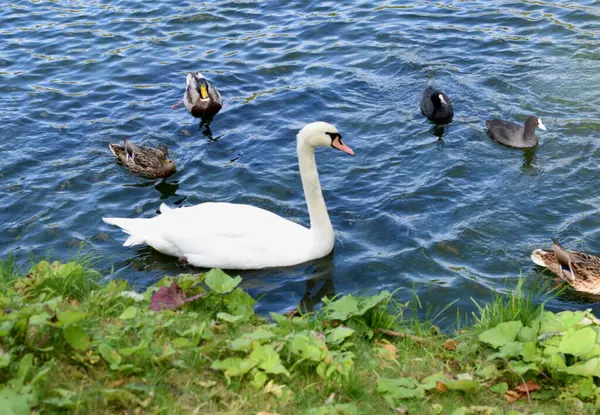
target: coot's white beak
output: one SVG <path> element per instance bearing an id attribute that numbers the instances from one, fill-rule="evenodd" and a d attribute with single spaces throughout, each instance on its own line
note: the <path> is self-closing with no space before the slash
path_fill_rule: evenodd
<path id="1" fill-rule="evenodd" d="M 448 105 L 444 98 L 442 94 L 439 94 L 439 98 L 441 102 L 442 103 L 446 105 Z"/>
<path id="2" fill-rule="evenodd" d="M 543 123 L 542 122 L 541 118 L 538 118 L 538 127 L 542 129 L 543 130 L 547 130 Z"/>

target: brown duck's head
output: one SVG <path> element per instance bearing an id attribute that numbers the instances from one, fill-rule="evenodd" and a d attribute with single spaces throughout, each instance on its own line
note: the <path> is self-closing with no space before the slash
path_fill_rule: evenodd
<path id="1" fill-rule="evenodd" d="M 175 163 L 172 159 L 166 158 L 162 160 L 161 161 L 162 166 L 167 172 L 176 171 L 176 167 Z"/>

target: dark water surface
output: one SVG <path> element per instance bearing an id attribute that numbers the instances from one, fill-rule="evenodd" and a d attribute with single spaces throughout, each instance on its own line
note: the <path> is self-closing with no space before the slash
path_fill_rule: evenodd
<path id="1" fill-rule="evenodd" d="M 372 292 L 401 288 L 397 298 L 406 300 L 414 287 L 425 303 L 440 307 L 455 298 L 463 311 L 474 310 L 470 297 L 486 301 L 494 288 L 513 287 L 520 271 L 532 281 L 537 274 L 528 254 L 557 236 L 567 247 L 600 253 L 600 199 L 599 195 L 600 125 L 600 4 L 592 1 L 460 1 L 428 2 L 320 1 L 213 1 L 202 3 L 168 0 L 160 3 L 128 1 L 16 1 L 0 7 L 0 256 L 13 252 L 24 265 L 33 254 L 69 259 L 80 249 L 109 259 L 101 263 L 107 271 L 114 264 L 114 275 L 145 286 L 168 274 L 184 272 L 176 260 L 146 248 L 123 248 L 124 234 L 100 221 L 102 216 L 152 217 L 162 201 L 172 205 L 189 205 L 212 200 L 251 203 L 308 224 L 295 153 L 295 133 L 306 123 L 320 119 L 335 124 L 358 155 L 354 158 L 322 149 L 317 156 L 325 197 L 338 238 L 334 254 L 306 266 L 243 273 L 245 288 L 262 297 L 258 310 L 284 310 L 323 293 Z M 106 146 L 127 137 L 139 143 L 168 144 L 180 171 L 162 183 L 136 178 L 115 163 Z M 186 72 L 199 70 L 215 83 L 228 103 L 211 125 L 211 135 L 183 110 L 169 108 L 182 97 Z M 530 113 L 541 116 L 549 131 L 538 131 L 540 145 L 533 151 L 512 150 L 493 143 L 484 133 L 484 119 L 498 117 L 523 122 Z M 419 114 L 419 94 L 429 82 L 442 87 L 454 101 L 455 119 L 439 141 L 436 130 Z M 552 301 L 553 308 L 600 308 L 588 297 L 569 292 Z"/>

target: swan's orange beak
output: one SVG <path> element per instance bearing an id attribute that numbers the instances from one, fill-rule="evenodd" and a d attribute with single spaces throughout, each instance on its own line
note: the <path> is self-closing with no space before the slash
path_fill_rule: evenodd
<path id="1" fill-rule="evenodd" d="M 333 140 L 331 145 L 335 148 L 342 151 L 347 154 L 354 156 L 355 154 L 353 150 L 342 142 L 341 138 L 338 136 Z"/>

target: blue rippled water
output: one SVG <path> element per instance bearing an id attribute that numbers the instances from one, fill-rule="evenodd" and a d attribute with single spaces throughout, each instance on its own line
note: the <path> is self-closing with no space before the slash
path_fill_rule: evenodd
<path id="1" fill-rule="evenodd" d="M 367 293 L 400 288 L 396 296 L 406 300 L 414 288 L 424 302 L 439 307 L 455 298 L 461 310 L 472 311 L 471 297 L 484 302 L 495 288 L 512 287 L 520 271 L 532 281 L 536 275 L 528 254 L 557 236 L 567 247 L 600 253 L 600 200 L 596 187 L 599 155 L 600 6 L 594 1 L 446 1 L 434 2 L 344 1 L 214 1 L 208 2 L 68 1 L 7 2 L 0 10 L 0 207 L 0 255 L 13 252 L 24 265 L 30 256 L 72 257 L 79 249 L 103 257 L 102 266 L 142 287 L 164 276 L 185 271 L 175 261 L 148 248 L 130 249 L 120 246 L 126 235 L 100 221 L 102 216 L 153 217 L 161 202 L 185 206 L 211 200 L 251 203 L 308 224 L 295 153 L 295 133 L 305 123 L 321 119 L 335 124 L 358 155 L 353 159 L 332 151 L 320 151 L 317 157 L 326 200 L 338 239 L 333 255 L 305 266 L 243 273 L 245 287 L 262 298 L 258 309 L 283 311 L 303 300 L 316 302 L 321 295 L 356 291 Z M 138 179 L 116 164 L 106 146 L 125 137 L 139 142 L 169 145 L 180 171 L 162 183 Z M 169 108 L 182 97 L 186 72 L 199 70 L 220 88 L 227 104 L 211 125 L 210 134 L 184 111 Z M 549 131 L 539 131 L 540 146 L 525 152 L 502 147 L 485 136 L 484 119 L 496 117 L 522 122 L 531 113 L 542 117 Z M 455 120 L 441 135 L 418 113 L 419 94 L 429 82 L 444 89 L 454 101 Z M 551 302 L 554 308 L 587 308 L 594 300 L 568 291 Z"/>

